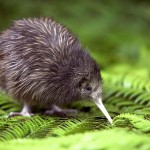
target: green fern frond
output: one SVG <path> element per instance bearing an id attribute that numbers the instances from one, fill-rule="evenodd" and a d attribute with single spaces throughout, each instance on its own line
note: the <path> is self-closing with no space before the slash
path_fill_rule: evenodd
<path id="1" fill-rule="evenodd" d="M 57 136 L 52 134 L 50 136 L 50 134 L 54 128 L 57 128 L 58 126 L 66 121 L 68 121 L 68 118 L 60 118 L 54 117 L 52 118 L 48 116 L 43 116 L 44 120 L 46 119 L 46 122 L 41 126 L 40 126 L 32 132 L 27 135 L 26 138 L 44 138 L 52 136 L 52 137 L 55 136 Z"/>
<path id="2" fill-rule="evenodd" d="M 132 101 L 131 103 L 129 102 L 123 103 L 127 105 L 132 103 L 133 101 L 133 106 L 136 102 L 136 104 L 144 106 L 150 106 L 150 91 L 149 93 L 150 87 L 149 88 L 150 82 L 148 73 L 138 75 L 140 74 L 136 73 L 133 75 L 133 73 L 126 73 L 122 74 L 122 73 L 115 74 L 111 74 L 111 75 L 106 72 L 103 73 L 104 81 L 104 98 L 106 103 L 112 103 L 117 105 L 117 104 L 120 98 L 120 102 L 118 103 L 122 103 L 122 101 Z"/>
<path id="3" fill-rule="evenodd" d="M 148 72 L 144 72 L 143 74 L 139 74 L 140 71 L 135 71 L 131 72 L 129 71 L 124 73 L 122 72 L 118 73 L 120 72 L 112 73 L 111 71 L 111 73 L 104 71 L 106 72 L 102 72 L 103 77 L 105 82 L 104 81 L 104 85 L 115 85 L 115 89 L 117 87 L 121 87 L 133 89 L 145 91 L 149 92 L 150 90 L 150 77 Z"/>
<path id="4" fill-rule="evenodd" d="M 145 133 L 150 133 L 150 121 L 143 118 L 143 116 L 136 115 L 130 114 L 120 114 L 120 115 L 114 118 L 113 123 L 116 127 L 124 127 L 124 128 L 128 127 L 131 129 L 129 130 L 137 129 L 137 130 L 142 132 Z"/>
<path id="5" fill-rule="evenodd" d="M 40 139 L 41 140 L 36 139 L 32 140 L 33 139 L 20 139 L 4 142 L 0 142 L 1 149 L 6 150 L 27 150 L 25 149 L 31 150 L 52 149 L 63 150 L 68 149 L 66 150 L 79 149 L 83 149 L 87 150 L 96 149 L 111 149 L 118 150 L 122 149 L 124 150 L 128 148 L 128 149 L 132 149 L 149 150 L 150 146 L 149 137 L 144 135 L 139 135 L 131 132 L 124 129 L 116 128 L 118 129 L 112 129 L 100 131 L 92 132 L 87 132 L 83 134 L 77 134 L 66 136 L 54 138 Z"/>
<path id="6" fill-rule="evenodd" d="M 53 128 L 53 129 L 50 134 L 54 135 L 58 135 L 60 136 L 74 134 L 79 133 L 83 133 L 89 131 L 101 130 L 102 129 L 108 128 L 107 125 L 107 124 L 106 120 L 104 120 L 97 118 L 93 118 L 94 117 L 90 118 L 85 118 L 81 120 L 77 119 L 71 119 L 57 126 L 57 128 Z"/>
<path id="7" fill-rule="evenodd" d="M 53 122 L 53 119 L 49 117 L 48 120 L 46 117 L 45 119 L 39 116 L 35 116 L 31 117 L 22 117 L 10 118 L 12 119 L 8 118 L 4 120 L 7 120 L 1 124 L 0 129 L 0 140 L 9 140 L 17 138 L 22 138 L 27 136 L 33 132 L 39 128 L 39 127 L 43 126 L 48 122 Z"/>

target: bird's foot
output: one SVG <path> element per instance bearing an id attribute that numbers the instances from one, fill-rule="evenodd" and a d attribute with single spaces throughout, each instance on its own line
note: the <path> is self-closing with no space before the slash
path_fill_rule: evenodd
<path id="1" fill-rule="evenodd" d="M 21 116 L 32 116 L 35 114 L 31 113 L 31 108 L 27 105 L 25 104 L 23 107 L 22 111 L 20 112 L 11 112 L 8 117 Z"/>
<path id="2" fill-rule="evenodd" d="M 44 114 L 54 116 L 66 117 L 70 115 L 71 114 L 76 114 L 78 111 L 74 109 L 62 109 L 59 107 L 55 105 L 53 105 L 50 110 L 46 110 L 44 113 Z"/>
<path id="3" fill-rule="evenodd" d="M 7 117 L 11 118 L 9 117 L 20 116 L 28 116 L 29 117 L 35 115 L 33 113 L 25 112 L 27 113 L 17 112 L 10 112 L 9 116 Z"/>

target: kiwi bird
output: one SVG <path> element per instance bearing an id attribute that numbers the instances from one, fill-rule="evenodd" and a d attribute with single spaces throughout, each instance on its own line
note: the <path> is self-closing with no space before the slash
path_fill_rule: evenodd
<path id="1" fill-rule="evenodd" d="M 74 101 L 86 99 L 87 100 L 92 100 L 101 110 L 108 119 L 111 124 L 112 120 L 104 106 L 102 102 L 102 81 L 100 73 L 100 69 L 95 60 L 91 57 L 87 51 L 83 49 L 79 41 L 75 35 L 66 27 L 58 23 L 50 18 L 29 18 L 16 21 L 6 30 L 1 33 L 0 38 L 0 88 L 13 97 L 12 98 L 24 106 L 21 112 L 10 112 L 10 117 L 19 115 L 28 116 L 33 115 L 33 108 L 44 108 L 47 114 L 62 114 L 65 112 L 69 112 L 69 110 L 64 110 L 58 107 L 59 105 L 63 105 L 74 102 Z"/>

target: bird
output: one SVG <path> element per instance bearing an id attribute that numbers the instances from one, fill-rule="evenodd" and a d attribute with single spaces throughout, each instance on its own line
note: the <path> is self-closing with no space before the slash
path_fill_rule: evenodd
<path id="1" fill-rule="evenodd" d="M 33 110 L 36 108 L 40 109 L 44 109 L 45 114 L 49 114 L 51 115 L 56 114 L 62 116 L 68 113 L 74 112 L 74 110 L 64 109 L 60 108 L 60 106 L 72 103 L 79 100 L 90 100 L 94 102 L 100 109 L 104 114 L 111 124 L 112 120 L 102 102 L 102 78 L 100 72 L 100 67 L 96 62 L 90 55 L 87 49 L 83 48 L 78 39 L 67 27 L 59 23 L 53 19 L 49 17 L 43 17 L 39 18 L 29 18 L 18 20 L 13 22 L 11 26 L 0 34 L 0 85 L 1 89 L 13 97 L 14 100 L 22 105 L 23 107 L 21 112 L 11 112 L 8 117 L 19 116 L 30 116 L 34 115 Z"/>

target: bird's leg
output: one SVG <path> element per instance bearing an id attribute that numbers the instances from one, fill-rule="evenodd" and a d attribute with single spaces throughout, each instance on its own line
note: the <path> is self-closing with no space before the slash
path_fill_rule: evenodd
<path id="1" fill-rule="evenodd" d="M 62 117 L 65 117 L 69 114 L 74 114 L 78 112 L 77 110 L 73 109 L 62 109 L 56 105 L 52 105 L 48 111 L 47 109 L 44 113 L 44 114 L 49 115 L 54 115 Z"/>
<path id="2" fill-rule="evenodd" d="M 11 112 L 8 117 L 21 116 L 30 116 L 34 115 L 32 112 L 31 107 L 28 105 L 26 104 L 25 103 L 21 112 Z"/>

